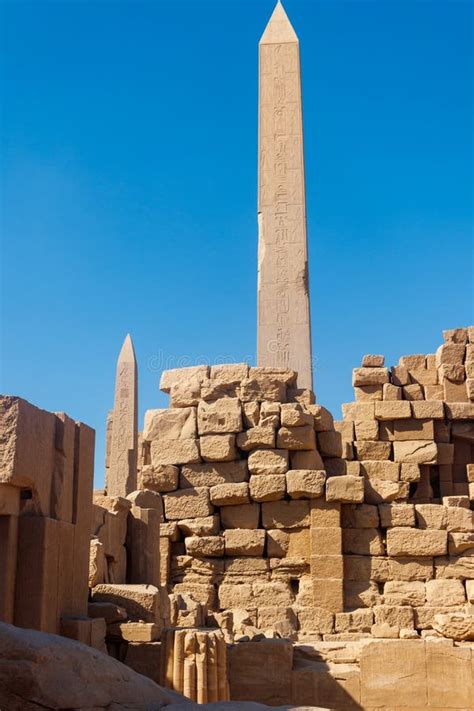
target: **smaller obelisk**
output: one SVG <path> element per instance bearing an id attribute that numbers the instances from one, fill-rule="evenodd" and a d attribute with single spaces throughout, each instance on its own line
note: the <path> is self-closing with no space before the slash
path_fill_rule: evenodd
<path id="1" fill-rule="evenodd" d="M 137 489 L 137 449 L 138 427 L 137 400 L 137 364 L 131 336 L 127 335 L 125 339 L 117 362 L 114 407 L 112 417 L 112 427 L 109 466 L 107 471 L 106 490 L 108 496 L 120 496 L 125 497 Z"/>

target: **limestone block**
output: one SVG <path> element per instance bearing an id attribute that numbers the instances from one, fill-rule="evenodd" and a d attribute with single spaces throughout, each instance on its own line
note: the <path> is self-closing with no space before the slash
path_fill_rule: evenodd
<path id="1" fill-rule="evenodd" d="M 337 633 L 348 632 L 370 632 L 373 622 L 374 615 L 372 610 L 363 608 L 349 612 L 337 613 L 335 616 L 335 630 Z"/>
<path id="2" fill-rule="evenodd" d="M 400 480 L 406 482 L 416 482 L 420 480 L 421 476 L 420 465 L 413 463 L 402 463 L 400 467 Z"/>
<path id="3" fill-rule="evenodd" d="M 380 504 L 386 502 L 392 502 L 406 499 L 409 494 L 409 484 L 406 482 L 396 482 L 378 479 L 365 479 L 365 492 L 364 497 L 366 502 L 372 504 Z"/>
<path id="4" fill-rule="evenodd" d="M 375 402 L 356 402 L 354 403 L 346 403 L 342 404 L 343 419 L 352 420 L 356 422 L 360 421 L 373 420 L 375 419 Z"/>
<path id="5" fill-rule="evenodd" d="M 439 530 L 446 529 L 447 519 L 446 512 L 448 508 L 437 504 L 416 504 L 415 508 L 416 510 L 416 519 L 418 528 L 426 529 L 426 528 Z"/>
<path id="6" fill-rule="evenodd" d="M 209 379 L 202 382 L 200 388 L 200 395 L 201 401 L 212 402 L 226 398 L 235 398 L 238 396 L 240 384 L 238 381 L 231 382 L 227 382 L 223 380 L 213 379 Z"/>
<path id="7" fill-rule="evenodd" d="M 289 470 L 286 475 L 286 486 L 289 496 L 293 499 L 304 499 L 302 498 L 314 499 L 323 495 L 326 478 L 324 471 L 304 470 Z"/>
<path id="8" fill-rule="evenodd" d="M 275 429 L 272 427 L 266 427 L 256 426 L 238 434 L 237 437 L 237 444 L 238 448 L 244 451 L 248 451 L 262 449 L 274 449 L 275 445 Z"/>
<path id="9" fill-rule="evenodd" d="M 297 612 L 299 627 L 301 632 L 309 634 L 325 634 L 333 632 L 334 614 L 321 607 L 307 606 L 309 607 L 298 607 Z"/>
<path id="10" fill-rule="evenodd" d="M 352 610 L 364 607 L 373 607 L 382 603 L 383 599 L 379 592 L 378 586 L 374 583 L 366 580 L 358 582 L 344 580 L 344 590 L 345 610 Z"/>
<path id="11" fill-rule="evenodd" d="M 342 508 L 342 528 L 377 528 L 379 525 L 379 516 L 377 507 L 369 504 L 361 504 L 353 505 L 347 505 Z"/>
<path id="12" fill-rule="evenodd" d="M 167 494 L 163 497 L 166 518 L 172 520 L 179 520 L 187 518 L 192 518 L 205 517 L 213 513 L 213 507 L 210 502 L 209 495 L 209 489 L 205 487 L 198 487 L 191 489 L 185 489 Z"/>
<path id="13" fill-rule="evenodd" d="M 468 496 L 445 496 L 441 499 L 444 506 L 460 508 L 469 509 L 470 507 L 470 501 Z"/>
<path id="14" fill-rule="evenodd" d="M 361 463 L 357 461 L 347 461 L 345 462 L 346 466 L 345 471 L 348 475 L 356 476 L 360 476 L 362 474 L 361 469 Z"/>
<path id="15" fill-rule="evenodd" d="M 448 535 L 448 554 L 454 556 L 469 551 L 470 554 L 474 554 L 474 533 L 460 532 L 450 532 Z"/>
<path id="16" fill-rule="evenodd" d="M 282 404 L 280 416 L 282 426 L 289 427 L 309 425 L 313 427 L 314 422 L 313 417 L 310 413 L 305 413 L 302 407 L 299 403 L 289 403 L 287 404 Z"/>
<path id="17" fill-rule="evenodd" d="M 5 516 L 18 515 L 20 508 L 20 488 L 6 484 L 0 483 L 0 515 Z"/>
<path id="18" fill-rule="evenodd" d="M 260 502 L 269 501 L 276 501 L 284 498 L 286 491 L 286 479 L 285 474 L 277 474 L 251 476 L 249 484 L 251 498 L 256 501 Z"/>
<path id="19" fill-rule="evenodd" d="M 424 386 L 425 401 L 442 401 L 444 396 L 444 391 L 442 385 L 435 385 L 429 386 Z M 423 416 L 429 417 L 427 416 L 431 416 L 427 414 Z"/>
<path id="20" fill-rule="evenodd" d="M 337 431 L 330 431 L 326 432 L 318 432 L 318 448 L 321 454 L 327 457 L 341 457 L 343 453 L 342 434 Z M 351 423 L 351 420 L 346 422 Z"/>
<path id="21" fill-rule="evenodd" d="M 435 436 L 433 420 L 415 419 L 408 419 L 404 420 L 399 420 L 394 422 L 393 431 L 395 441 L 416 440 L 433 440 Z"/>
<path id="22" fill-rule="evenodd" d="M 437 578 L 445 578 L 470 579 L 474 578 L 474 559 L 468 555 L 463 555 L 459 556 L 441 557 L 435 559 L 435 569 Z"/>
<path id="23" fill-rule="evenodd" d="M 434 575 L 433 563 L 433 559 L 428 557 L 423 557 L 419 558 L 413 557 L 397 557 L 389 559 L 388 563 L 389 567 L 389 572 L 388 579 L 407 581 L 419 580 L 424 581 L 432 579 Z"/>
<path id="24" fill-rule="evenodd" d="M 151 441 L 157 439 L 170 440 L 183 439 L 196 439 L 197 435 L 196 422 L 196 407 L 187 407 L 189 408 L 171 409 L 164 409 L 146 410 L 144 421 L 143 438 L 144 441 Z"/>
<path id="25" fill-rule="evenodd" d="M 474 512 L 469 509 L 461 507 L 444 507 L 446 512 L 446 527 L 449 532 L 463 532 L 470 533 L 474 532 Z"/>
<path id="26" fill-rule="evenodd" d="M 311 501 L 311 527 L 324 528 L 341 527 L 341 503 L 328 503 L 324 497 Z"/>
<path id="27" fill-rule="evenodd" d="M 462 328 L 457 329 L 443 330 L 443 337 L 445 342 L 448 343 L 450 342 L 455 343 L 464 344 L 468 343 L 468 329 Z"/>
<path id="28" fill-rule="evenodd" d="M 375 402 L 375 417 L 379 420 L 388 420 L 388 421 L 400 419 L 411 418 L 411 410 L 410 403 L 404 400 L 391 400 L 389 401 Z"/>
<path id="29" fill-rule="evenodd" d="M 253 375 L 250 371 L 250 377 L 242 380 L 240 390 L 240 398 L 242 402 L 255 401 L 263 401 L 286 402 L 286 384 L 279 378 L 264 374 L 258 375 Z"/>
<path id="30" fill-rule="evenodd" d="M 216 514 L 200 518 L 178 520 L 177 526 L 182 533 L 186 536 L 212 536 L 217 534 L 219 530 L 219 515 Z M 159 535 L 163 535 L 162 529 Z"/>
<path id="31" fill-rule="evenodd" d="M 354 443 L 358 460 L 387 460 L 390 458 L 392 446 L 390 442 L 376 441 L 359 441 Z"/>
<path id="32" fill-rule="evenodd" d="M 181 489 L 188 488 L 193 488 L 205 486 L 211 487 L 219 484 L 232 483 L 240 483 L 248 480 L 247 462 L 243 460 L 239 461 L 191 464 L 182 466 L 179 481 L 179 486 Z"/>
<path id="33" fill-rule="evenodd" d="M 424 393 L 423 386 L 416 384 L 411 384 L 403 386 L 403 395 L 404 399 L 409 401 L 424 400 Z"/>
<path id="34" fill-rule="evenodd" d="M 426 356 L 423 354 L 414 354 L 400 357 L 399 362 L 400 365 L 405 367 L 409 370 L 416 368 L 422 368 L 426 367 Z"/>
<path id="35" fill-rule="evenodd" d="M 466 374 L 465 370 L 464 365 L 460 364 L 443 364 L 439 366 L 438 371 L 440 382 L 446 379 L 454 383 L 460 383 L 464 382 L 466 378 Z"/>
<path id="36" fill-rule="evenodd" d="M 349 475 L 329 478 L 326 483 L 326 500 L 330 502 L 355 503 L 362 503 L 364 499 L 364 479 L 360 477 L 356 477 Z"/>
<path id="37" fill-rule="evenodd" d="M 290 639 L 295 638 L 296 629 L 298 625 L 297 620 L 297 616 L 291 607 L 276 606 L 260 607 L 258 608 L 257 623 L 258 629 L 265 630 L 271 629 L 278 633 L 283 638 Z"/>
<path id="38" fill-rule="evenodd" d="M 242 529 L 228 529 L 224 531 L 225 547 L 225 553 L 229 556 L 262 556 L 265 544 L 265 531 L 257 529 L 256 530 Z"/>
<path id="39" fill-rule="evenodd" d="M 444 343 L 436 350 L 436 364 L 438 367 L 444 363 L 453 364 L 462 364 L 465 358 L 466 348 L 464 344 L 456 343 Z"/>
<path id="40" fill-rule="evenodd" d="M 311 544 L 311 552 L 312 556 L 317 555 L 340 555 L 342 552 L 342 540 L 343 530 L 335 527 L 326 529 L 312 526 L 310 530 Z"/>
<path id="41" fill-rule="evenodd" d="M 389 382 L 389 376 L 388 369 L 384 367 L 362 367 L 353 369 L 352 385 L 355 387 L 370 385 L 382 385 L 385 383 Z"/>
<path id="42" fill-rule="evenodd" d="M 387 581 L 384 587 L 384 601 L 386 605 L 393 605 L 398 606 L 402 605 L 421 606 L 425 604 L 426 593 L 425 588 L 425 583 L 418 581 Z"/>
<path id="43" fill-rule="evenodd" d="M 271 639 L 265 639 L 260 641 L 241 642 L 231 647 L 229 651 L 229 674 L 230 696 L 237 701 L 254 701 L 257 697 L 261 703 L 277 706 L 283 704 L 289 703 L 291 699 L 291 687 L 293 656 L 292 644 L 289 640 Z"/>
<path id="44" fill-rule="evenodd" d="M 412 382 L 422 385 L 434 385 L 438 384 L 438 375 L 436 367 L 431 368 L 415 368 L 409 369 L 410 378 Z"/>
<path id="45" fill-rule="evenodd" d="M 100 583 L 107 582 L 106 571 L 107 567 L 103 544 L 97 539 L 91 539 L 90 545 L 89 572 L 88 583 L 89 587 L 93 587 Z"/>
<path id="46" fill-rule="evenodd" d="M 107 602 L 124 608 L 127 612 L 129 619 L 133 621 L 141 621 L 154 623 L 159 622 L 160 614 L 160 597 L 158 588 L 152 585 L 101 584 L 95 587 L 92 591 L 92 602 Z"/>
<path id="47" fill-rule="evenodd" d="M 383 355 L 369 354 L 365 354 L 362 359 L 362 368 L 380 368 L 384 366 L 385 358 Z"/>
<path id="48" fill-rule="evenodd" d="M 154 469 L 158 469 L 162 465 L 166 465 L 170 464 L 175 465 L 200 462 L 199 441 L 195 439 L 160 439 L 152 441 L 150 447 L 151 463 Z"/>
<path id="49" fill-rule="evenodd" d="M 345 554 L 366 555 L 384 555 L 385 551 L 381 535 L 378 530 L 370 529 L 343 529 L 343 551 Z"/>
<path id="50" fill-rule="evenodd" d="M 233 434 L 222 434 L 220 435 L 209 435 L 201 436 L 199 441 L 200 445 L 200 451 L 202 459 L 210 462 L 215 461 L 220 462 L 231 461 L 237 458 L 236 443 L 236 436 Z"/>
<path id="51" fill-rule="evenodd" d="M 149 465 L 145 465 L 140 472 L 140 488 L 150 489 L 162 493 L 173 491 L 178 488 L 179 468 L 172 465 L 162 465 L 155 468 Z"/>
<path id="52" fill-rule="evenodd" d="M 375 441 L 379 439 L 379 426 L 378 421 L 374 420 L 370 420 L 358 422 L 353 423 L 353 422 L 349 420 L 344 422 L 346 422 L 354 426 L 355 424 L 355 437 L 352 438 L 359 441 L 366 440 L 371 440 Z"/>
<path id="53" fill-rule="evenodd" d="M 388 558 L 382 557 L 370 556 L 346 555 L 344 558 L 344 576 L 347 581 L 355 581 L 359 582 L 371 580 L 375 582 L 385 582 L 391 577 L 389 571 L 389 562 Z"/>
<path id="54" fill-rule="evenodd" d="M 193 377 L 181 382 L 172 385 L 170 391 L 170 408 L 180 408 L 193 406 L 197 406 L 201 398 L 201 385 L 204 381 L 197 377 Z"/>
<path id="55" fill-rule="evenodd" d="M 360 470 L 362 475 L 370 479 L 387 480 L 396 482 L 399 480 L 400 472 L 400 464 L 397 462 L 392 462 L 387 460 L 375 461 L 366 460 L 360 463 Z"/>
<path id="56" fill-rule="evenodd" d="M 426 594 L 427 604 L 431 606 L 442 606 L 447 607 L 455 605 L 463 605 L 466 601 L 465 589 L 461 581 L 452 579 L 440 579 L 436 580 L 431 580 L 426 583 Z"/>
<path id="57" fill-rule="evenodd" d="M 243 429 L 241 404 L 237 398 L 223 398 L 211 403 L 201 401 L 198 406 L 197 415 L 198 429 L 199 435 L 234 433 L 238 433 Z"/>
<path id="58" fill-rule="evenodd" d="M 0 569 L 2 573 L 0 576 L 0 620 L 9 624 L 13 624 L 14 620 L 15 592 L 15 586 L 17 574 L 18 527 L 18 516 L 12 515 L 0 515 Z"/>
<path id="59" fill-rule="evenodd" d="M 254 599 L 258 608 L 276 605 L 283 607 L 290 606 L 294 601 L 294 596 L 289 582 L 278 581 L 264 582 L 266 581 L 255 580 L 252 585 Z"/>
<path id="60" fill-rule="evenodd" d="M 416 419 L 444 419 L 444 405 L 442 401 L 438 400 L 426 400 L 424 401 L 417 401 L 411 402 L 412 413 L 412 417 Z"/>
<path id="61" fill-rule="evenodd" d="M 373 608 L 374 618 L 376 624 L 387 624 L 391 627 L 397 627 L 400 629 L 413 629 L 414 625 L 414 612 L 411 605 L 386 605 L 378 605 Z"/>
<path id="62" fill-rule="evenodd" d="M 326 471 L 327 478 L 341 476 L 349 474 L 348 467 L 349 462 L 344 459 L 340 458 L 325 458 L 322 468 Z M 358 476 L 360 474 L 355 474 Z"/>
<path id="63" fill-rule="evenodd" d="M 204 583 L 192 581 L 187 581 L 183 583 L 178 583 L 173 586 L 173 594 L 186 594 L 191 595 L 194 600 L 204 606 L 211 610 L 215 609 L 216 605 L 216 590 L 214 585 L 210 583 Z"/>
<path id="64" fill-rule="evenodd" d="M 235 528 L 248 529 L 253 529 L 258 528 L 260 517 L 260 504 L 256 503 L 250 503 L 252 504 L 247 504 L 232 506 L 226 506 L 222 508 L 220 512 L 221 524 L 224 529 L 231 529 Z"/>
<path id="65" fill-rule="evenodd" d="M 410 381 L 409 373 L 407 367 L 402 365 L 391 367 L 391 377 L 392 383 L 397 386 L 401 386 L 408 385 Z"/>
<path id="66" fill-rule="evenodd" d="M 379 510 L 381 526 L 383 528 L 399 527 L 406 526 L 411 527 L 415 526 L 415 508 L 413 504 L 402 504 L 379 504 L 378 510 Z"/>
<path id="67" fill-rule="evenodd" d="M 246 428 L 251 428 L 256 426 L 259 424 L 260 406 L 259 402 L 246 402 L 242 403 L 242 407 L 243 423 Z"/>
<path id="68" fill-rule="evenodd" d="M 153 642 L 159 640 L 161 633 L 161 626 L 154 623 L 136 622 L 126 621 L 128 622 L 119 622 L 108 626 L 107 631 L 109 635 L 116 635 L 129 642 Z"/>
<path id="69" fill-rule="evenodd" d="M 217 506 L 224 506 L 244 504 L 250 502 L 249 491 L 249 485 L 246 481 L 242 483 L 219 484 L 210 488 L 210 497 L 211 503 Z"/>
<path id="70" fill-rule="evenodd" d="M 271 376 L 288 386 L 295 387 L 297 380 L 297 374 L 294 370 L 282 367 L 268 366 L 260 367 L 262 366 L 251 366 L 249 370 L 249 377 L 251 378 L 264 379 Z"/>
<path id="71" fill-rule="evenodd" d="M 389 383 L 383 384 L 383 401 L 395 401 L 402 400 L 402 396 L 403 392 L 400 386 Z"/>
<path id="72" fill-rule="evenodd" d="M 245 363 L 233 364 L 219 364 L 211 366 L 210 371 L 210 378 L 219 380 L 225 382 L 239 382 L 248 376 L 249 366 Z"/>
<path id="73" fill-rule="evenodd" d="M 313 590 L 313 602 L 315 607 L 322 608 L 333 613 L 342 612 L 344 609 L 344 592 L 342 579 L 330 579 L 326 578 L 322 579 L 313 578 L 312 582 Z"/>
<path id="74" fill-rule="evenodd" d="M 448 419 L 453 420 L 465 420 L 474 418 L 474 403 L 462 402 L 450 402 L 445 404 L 445 412 Z"/>
<path id="75" fill-rule="evenodd" d="M 157 509 L 160 513 L 162 519 L 163 507 L 162 498 L 159 493 L 150 489 L 142 489 L 130 493 L 126 498 L 132 503 L 132 507 L 147 508 Z"/>
<path id="76" fill-rule="evenodd" d="M 440 708 L 472 708 L 474 690 L 472 674 L 472 664 L 468 648 L 458 647 L 449 647 L 440 644 L 426 643 L 426 661 L 428 684 L 428 704 L 433 707 Z"/>
<path id="77" fill-rule="evenodd" d="M 387 530 L 386 538 L 387 552 L 388 556 L 441 556 L 446 554 L 447 550 L 447 532 L 427 529 L 424 530 L 400 527 L 396 527 Z"/>
<path id="78" fill-rule="evenodd" d="M 474 641 L 474 616 L 463 613 L 450 612 L 443 614 L 435 614 L 433 622 L 433 628 L 444 636 L 459 641 Z"/>
<path id="79" fill-rule="evenodd" d="M 298 427 L 282 427 L 278 430 L 277 437 L 277 447 L 282 449 L 297 450 L 314 450 L 316 447 L 315 432 L 312 426 L 308 425 Z"/>
<path id="80" fill-rule="evenodd" d="M 192 378 L 196 378 L 201 382 L 209 377 L 209 367 L 205 365 L 200 366 L 194 366 L 183 368 L 172 369 L 163 371 L 161 377 L 159 386 L 161 391 L 168 393 L 170 392 L 172 385 L 184 382 Z"/>
<path id="81" fill-rule="evenodd" d="M 248 466 L 249 470 L 252 475 L 272 475 L 285 474 L 288 469 L 288 450 L 282 449 L 271 450 L 267 449 L 256 449 L 249 454 L 248 461 Z"/>
<path id="82" fill-rule="evenodd" d="M 268 502 L 261 504 L 262 512 L 262 520 L 263 528 L 268 529 L 277 529 L 300 528 L 309 525 L 309 516 L 310 512 L 309 505 L 309 501 L 303 500 L 298 501 L 288 501 Z"/>
<path id="83" fill-rule="evenodd" d="M 186 554 L 198 557 L 219 557 L 224 555 L 224 538 L 219 536 L 191 536 L 186 538 L 185 539 Z"/>
<path id="84" fill-rule="evenodd" d="M 276 529 L 274 530 L 267 530 L 267 555 L 271 558 L 283 558 L 288 555 L 290 537 L 288 532 Z"/>
<path id="85" fill-rule="evenodd" d="M 393 442 L 394 452 L 394 457 L 395 461 L 410 463 L 427 464 L 431 464 L 437 462 L 437 447 L 436 443 L 424 440 L 416 440 L 412 441 Z"/>
<path id="86" fill-rule="evenodd" d="M 361 704 L 363 708 L 391 707 L 413 707 L 414 698 L 425 707 L 427 696 L 427 683 L 425 653 L 424 644 L 414 640 L 388 640 L 383 642 L 374 642 L 365 646 L 362 650 L 360 660 L 361 682 Z"/>
<path id="87" fill-rule="evenodd" d="M 312 555 L 310 560 L 311 570 L 311 575 L 315 578 L 324 579 L 322 578 L 343 579 L 343 555 Z"/>

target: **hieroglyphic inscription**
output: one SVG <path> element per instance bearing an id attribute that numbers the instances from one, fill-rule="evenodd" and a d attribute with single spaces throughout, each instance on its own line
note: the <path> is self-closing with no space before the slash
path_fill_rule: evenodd
<path id="1" fill-rule="evenodd" d="M 310 320 L 309 306 L 302 122 L 299 52 L 298 41 L 282 7 L 278 5 L 260 42 L 259 145 L 259 251 L 258 308 L 258 365 L 288 367 L 299 371 L 298 383 L 300 387 L 312 387 Z"/>
<path id="2" fill-rule="evenodd" d="M 128 335 L 123 345 L 117 364 L 114 408 L 112 418 L 112 427 L 111 446 L 106 484 L 108 496 L 126 496 L 137 488 L 137 367 L 131 339 Z"/>

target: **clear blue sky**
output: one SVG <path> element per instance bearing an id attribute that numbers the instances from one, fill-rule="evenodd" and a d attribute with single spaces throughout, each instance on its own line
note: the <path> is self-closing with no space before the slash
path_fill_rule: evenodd
<path id="1" fill-rule="evenodd" d="M 145 409 L 164 406 L 167 398 L 157 391 L 161 365 L 191 364 L 203 359 L 254 360 L 256 321 L 256 250 L 257 43 L 273 7 L 273 0 L 81 2 L 2 2 L 2 102 L 3 106 L 1 188 L 2 210 L 2 391 L 20 395 L 48 410 L 63 410 L 97 430 L 96 482 L 103 482 L 104 421 L 113 399 L 115 361 L 126 332 L 132 333 L 139 363 L 140 423 Z M 384 353 L 390 365 L 405 353 L 434 352 L 443 329 L 473 322 L 472 275 L 473 162 L 472 139 L 473 67 L 472 2 L 286 0 L 285 7 L 300 38 L 302 52 L 310 273 L 317 398 L 340 418 L 340 403 L 352 400 L 351 371 L 365 352 Z"/>

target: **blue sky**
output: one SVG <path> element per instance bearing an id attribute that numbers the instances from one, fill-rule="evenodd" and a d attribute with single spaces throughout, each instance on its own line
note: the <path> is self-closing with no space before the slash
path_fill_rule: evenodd
<path id="1" fill-rule="evenodd" d="M 146 409 L 167 404 L 157 387 L 161 367 L 207 361 L 254 359 L 256 322 L 256 251 L 257 43 L 273 7 L 273 0 L 192 1 L 1 2 L 2 155 L 1 179 L 2 285 L 2 392 L 17 394 L 48 410 L 64 410 L 97 430 L 96 483 L 103 483 L 104 421 L 113 399 L 115 361 L 127 331 L 133 336 L 139 364 L 140 423 Z M 442 329 L 473 323 L 472 272 L 473 163 L 472 136 L 473 71 L 472 2 L 287 0 L 284 5 L 300 38 L 302 58 L 313 349 L 316 360 L 315 385 L 318 400 L 340 417 L 340 403 L 352 400 L 351 371 L 365 352 L 384 353 L 390 365 L 405 353 L 433 352 L 440 342 Z"/>

